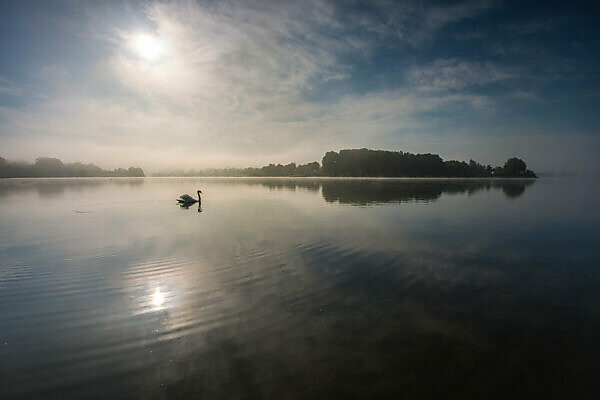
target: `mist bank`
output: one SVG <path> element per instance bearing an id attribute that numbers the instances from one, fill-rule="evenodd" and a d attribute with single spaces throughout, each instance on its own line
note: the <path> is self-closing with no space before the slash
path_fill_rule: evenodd
<path id="1" fill-rule="evenodd" d="M 44 177 L 144 177 L 145 175 L 141 167 L 130 167 L 127 169 L 119 168 L 112 170 L 105 170 L 93 164 L 85 164 L 78 162 L 65 164 L 59 159 L 55 158 L 41 157 L 36 159 L 35 163 L 31 164 L 24 162 L 12 162 L 0 157 L 0 178 Z"/>
<path id="2" fill-rule="evenodd" d="M 472 160 L 468 162 L 452 160 L 444 161 L 438 154 L 415 154 L 399 151 L 371 150 L 363 148 L 327 152 L 322 159 L 320 164 L 316 161 L 300 165 L 293 162 L 288 164 L 271 164 L 261 167 L 206 169 L 202 170 L 170 170 L 156 173 L 152 176 L 182 176 L 271 177 L 290 176 L 305 177 L 316 176 L 339 177 L 473 177 L 490 178 L 494 177 L 511 178 L 537 178 L 536 174 L 527 168 L 527 164 L 521 159 L 514 157 L 507 160 L 503 166 L 484 165 Z"/>

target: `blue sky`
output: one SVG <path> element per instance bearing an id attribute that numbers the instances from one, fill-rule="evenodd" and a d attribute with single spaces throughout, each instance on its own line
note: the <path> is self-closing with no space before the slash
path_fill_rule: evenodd
<path id="1" fill-rule="evenodd" d="M 260 165 L 269 162 L 318 161 L 327 150 L 358 147 L 437 153 L 448 159 L 472 159 L 498 165 L 512 155 L 523 157 L 533 169 L 545 171 L 589 170 L 600 166 L 595 153 L 600 147 L 599 117 L 600 81 L 599 70 L 600 46 L 597 10 L 567 2 L 452 1 L 436 2 L 398 1 L 341 2 L 313 1 L 251 1 L 98 2 L 70 1 L 3 1 L 0 5 L 0 157 L 31 160 L 39 156 L 55 156 L 67 161 L 93 162 L 105 167 L 139 165 L 148 169 L 189 168 Z"/>

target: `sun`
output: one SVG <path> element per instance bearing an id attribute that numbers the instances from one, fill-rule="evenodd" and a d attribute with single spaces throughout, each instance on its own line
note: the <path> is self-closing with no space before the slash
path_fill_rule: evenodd
<path id="1" fill-rule="evenodd" d="M 158 38 L 154 36 L 146 34 L 139 34 L 134 39 L 134 48 L 137 54 L 142 58 L 148 61 L 156 61 L 160 59 L 164 56 L 165 52 L 165 44 Z"/>

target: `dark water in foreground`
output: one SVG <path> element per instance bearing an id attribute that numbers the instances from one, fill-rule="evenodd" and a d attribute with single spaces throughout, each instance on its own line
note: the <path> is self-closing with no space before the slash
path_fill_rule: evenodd
<path id="1" fill-rule="evenodd" d="M 54 179 L 0 181 L 0 398 L 77 398 L 330 399 L 334 398 L 453 399 L 527 398 L 600 399 L 600 219 L 598 182 L 582 180 L 494 181 L 424 180 L 370 181 L 219 179 L 166 179 Z M 202 213 L 194 206 L 184 210 L 173 203 L 176 195 L 204 190 Z"/>

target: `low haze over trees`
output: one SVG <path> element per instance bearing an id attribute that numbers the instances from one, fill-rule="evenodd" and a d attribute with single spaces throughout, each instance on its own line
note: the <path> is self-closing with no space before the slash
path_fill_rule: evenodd
<path id="1" fill-rule="evenodd" d="M 22 162 L 9 162 L 0 156 L 0 178 L 19 177 L 141 177 L 145 176 L 142 168 L 132 167 L 125 169 L 120 168 L 113 170 L 105 170 L 93 164 L 84 164 L 80 162 L 65 164 L 60 160 L 56 158 L 50 158 L 44 157 L 38 158 L 34 164 Z"/>
<path id="2" fill-rule="evenodd" d="M 438 154 L 413 154 L 408 152 L 358 149 L 330 151 L 325 154 L 320 165 L 317 161 L 299 165 L 294 163 L 284 164 L 271 164 L 261 167 L 210 169 L 198 171 L 173 171 L 155 174 L 159 176 L 220 176 L 279 177 L 283 176 L 298 177 L 322 176 L 341 177 L 503 177 L 536 178 L 535 173 L 527 168 L 526 162 L 518 158 L 509 158 L 502 167 L 494 167 L 480 164 L 472 160 L 468 162 L 452 160 L 446 162 Z M 83 164 L 79 162 L 67 164 L 56 158 L 38 158 L 34 164 L 7 161 L 0 157 L 0 178 L 15 177 L 144 177 L 143 169 L 131 167 L 127 169 L 104 170 L 92 164 Z"/>
<path id="3" fill-rule="evenodd" d="M 158 173 L 157 176 L 213 176 L 236 177 L 244 176 L 255 177 L 279 177 L 284 176 L 299 177 L 322 176 L 322 169 L 317 161 L 297 166 L 294 162 L 285 165 L 279 164 L 271 164 L 258 168 L 251 167 L 245 168 L 208 169 L 199 171 L 189 170 L 191 171 L 171 171 L 164 173 Z"/>
<path id="4" fill-rule="evenodd" d="M 243 168 L 211 169 L 199 171 L 172 171 L 168 173 L 157 174 L 164 176 L 252 176 L 256 177 L 275 176 L 316 176 L 349 177 L 509 177 L 536 178 L 535 172 L 527 169 L 525 162 L 517 158 L 510 158 L 503 167 L 495 167 L 480 164 L 472 160 L 468 162 L 452 160 L 445 161 L 437 154 L 416 154 L 401 152 L 361 149 L 351 149 L 338 152 L 332 151 L 326 153 L 322 160 L 322 164 L 315 162 L 297 166 L 294 162 L 286 165 L 276 164 L 270 164 L 261 168 Z"/>

